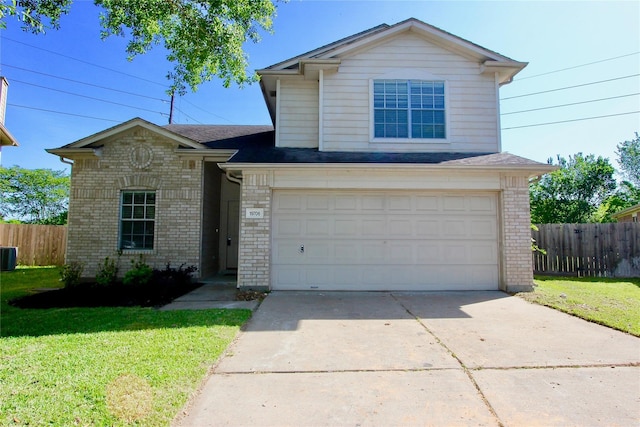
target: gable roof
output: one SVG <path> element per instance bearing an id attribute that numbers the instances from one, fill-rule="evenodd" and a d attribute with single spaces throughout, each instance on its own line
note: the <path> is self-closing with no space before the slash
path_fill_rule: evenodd
<path id="1" fill-rule="evenodd" d="M 317 79 L 319 70 L 337 70 L 343 58 L 355 52 L 368 47 L 405 32 L 413 32 L 433 44 L 478 62 L 481 66 L 480 72 L 497 73 L 500 85 L 510 83 L 515 75 L 525 67 L 527 63 L 519 62 L 429 24 L 414 18 L 411 18 L 393 25 L 383 24 L 339 40 L 257 71 L 261 78 L 260 83 L 264 98 L 272 118 L 275 123 L 276 85 L 278 79 L 283 77 L 302 76 L 306 79 Z"/>
<path id="2" fill-rule="evenodd" d="M 315 49 L 280 62 L 258 71 L 258 73 L 271 70 L 297 69 L 301 60 L 308 59 L 325 59 L 348 55 L 350 51 L 371 44 L 379 42 L 382 38 L 387 38 L 406 31 L 413 31 L 423 36 L 431 41 L 448 49 L 463 52 L 475 58 L 483 58 L 489 60 L 508 62 L 517 62 L 512 59 L 434 26 L 413 17 L 393 25 L 382 24 Z"/>
<path id="3" fill-rule="evenodd" d="M 197 149 L 202 148 L 200 144 L 191 139 L 170 131 L 163 127 L 137 117 L 117 125 L 81 139 L 63 146 L 57 149 L 48 149 L 47 151 L 51 153 L 55 150 L 68 150 L 88 148 L 93 144 L 97 143 L 109 137 L 126 131 L 136 127 L 140 127 L 174 140 L 184 147 Z"/>
<path id="4" fill-rule="evenodd" d="M 635 213 L 640 213 L 640 204 L 637 204 L 617 212 L 610 216 L 614 219 L 618 219 L 625 216 L 634 214 Z"/>

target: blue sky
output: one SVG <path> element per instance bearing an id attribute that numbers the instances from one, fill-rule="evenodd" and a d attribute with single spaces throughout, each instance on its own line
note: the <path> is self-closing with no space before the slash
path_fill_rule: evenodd
<path id="1" fill-rule="evenodd" d="M 503 150 L 542 162 L 559 154 L 565 157 L 580 152 L 608 157 L 614 165 L 616 143 L 633 138 L 640 125 L 640 2 L 475 1 L 471 2 L 393 1 L 292 1 L 279 4 L 273 34 L 265 34 L 261 43 L 246 45 L 251 69 L 259 69 L 382 23 L 392 24 L 413 17 L 519 61 L 530 62 L 514 82 L 501 88 L 502 134 Z M 126 60 L 125 39 L 113 37 L 101 42 L 99 35 L 98 9 L 92 2 L 75 0 L 68 15 L 63 17 L 60 30 L 50 30 L 43 36 L 23 32 L 15 20 L 7 20 L 7 30 L 0 31 L 0 73 L 9 79 L 8 104 L 5 124 L 21 145 L 2 149 L 2 165 L 29 168 L 69 169 L 55 157 L 43 151 L 72 142 L 137 116 L 161 125 L 167 123 L 169 109 L 166 74 L 170 67 L 159 48 L 130 62 Z M 205 84 L 195 93 L 190 93 L 176 100 L 175 123 L 232 124 L 271 124 L 258 85 L 224 89 L 218 79 Z M 516 127 L 608 115 L 612 117 L 541 126 Z M 578 85 L 582 86 L 535 95 L 528 94 Z M 581 104 L 558 108 L 547 107 L 574 103 Z M 508 113 L 540 108 L 544 109 L 515 114 Z"/>

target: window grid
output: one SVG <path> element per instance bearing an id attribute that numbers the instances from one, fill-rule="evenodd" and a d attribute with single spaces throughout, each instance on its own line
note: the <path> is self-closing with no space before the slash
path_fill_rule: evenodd
<path id="1" fill-rule="evenodd" d="M 129 249 L 148 250 L 153 249 L 155 221 L 155 200 L 156 196 L 155 192 L 141 191 L 128 191 L 122 193 L 121 202 L 120 227 L 121 231 L 120 236 L 120 249 Z"/>
<path id="2" fill-rule="evenodd" d="M 444 81 L 396 80 L 374 80 L 374 137 L 379 138 L 405 138 L 444 139 L 446 135 Z"/>

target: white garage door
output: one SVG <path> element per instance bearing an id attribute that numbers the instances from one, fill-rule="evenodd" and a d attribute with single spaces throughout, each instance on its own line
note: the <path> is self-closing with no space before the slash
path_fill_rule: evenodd
<path id="1" fill-rule="evenodd" d="M 290 191 L 280 190 L 273 193 L 272 289 L 283 290 L 478 290 L 498 289 L 498 263 L 497 196 L 492 193 L 475 193 L 471 194 L 445 193 L 334 191 Z"/>

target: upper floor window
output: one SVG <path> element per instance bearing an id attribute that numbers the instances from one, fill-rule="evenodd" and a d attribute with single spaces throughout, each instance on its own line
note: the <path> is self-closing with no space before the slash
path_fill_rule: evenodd
<path id="1" fill-rule="evenodd" d="M 444 81 L 404 80 L 392 80 L 373 80 L 374 114 L 374 138 L 405 138 L 446 139 L 445 102 L 445 86 Z"/>
<path id="2" fill-rule="evenodd" d="M 156 197 L 155 191 L 123 191 L 121 195 L 120 236 L 119 248 L 127 250 L 152 250 L 154 247 L 154 240 Z"/>

